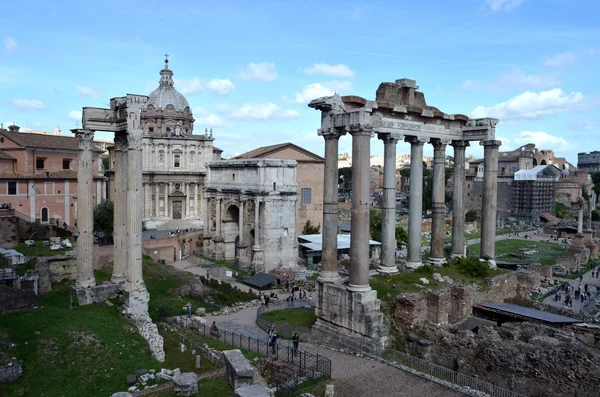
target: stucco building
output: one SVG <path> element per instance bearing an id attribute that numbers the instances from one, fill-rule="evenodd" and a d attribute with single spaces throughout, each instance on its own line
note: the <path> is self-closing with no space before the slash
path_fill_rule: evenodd
<path id="1" fill-rule="evenodd" d="M 205 130 L 203 134 L 193 134 L 194 118 L 189 104 L 184 96 L 174 88 L 173 73 L 165 59 L 165 66 L 160 72 L 159 87 L 151 93 L 148 100 L 140 114 L 140 119 L 143 132 L 142 144 L 143 166 L 143 222 L 147 228 L 174 229 L 200 228 L 203 224 L 202 212 L 202 192 L 206 182 L 206 162 L 220 159 L 221 151 L 213 146 L 214 137 L 211 131 Z M 111 169 L 107 174 L 114 183 L 114 165 L 117 152 L 125 149 L 114 146 L 109 148 Z M 111 182 L 110 197 L 114 195 L 118 186 Z"/>
<path id="2" fill-rule="evenodd" d="M 78 149 L 77 138 L 59 135 L 51 135 L 20 132 L 20 128 L 14 124 L 5 129 L 0 129 L 0 203 L 10 203 L 15 211 L 26 217 L 28 221 L 39 221 L 46 224 L 59 218 L 61 225 L 64 221 L 71 226 L 75 225 L 77 213 L 77 171 Z M 99 159 L 102 149 L 94 149 L 92 156 L 93 182 L 93 204 L 97 205 L 106 199 L 106 182 L 102 163 Z"/>
<path id="3" fill-rule="evenodd" d="M 306 222 L 310 221 L 313 226 L 322 225 L 323 215 L 323 189 L 324 159 L 317 155 L 290 142 L 262 147 L 237 156 L 236 159 L 252 159 L 267 158 L 287 160 L 294 160 L 297 162 L 296 181 L 298 188 L 297 216 L 296 229 L 297 234 L 301 234 Z"/>

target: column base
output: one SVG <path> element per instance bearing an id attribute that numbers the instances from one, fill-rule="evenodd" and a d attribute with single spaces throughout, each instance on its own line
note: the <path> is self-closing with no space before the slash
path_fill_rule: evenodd
<path id="1" fill-rule="evenodd" d="M 372 290 L 372 289 L 369 284 L 364 285 L 360 285 L 348 284 L 346 288 L 348 291 L 355 292 L 368 292 Z"/>
<path id="2" fill-rule="evenodd" d="M 381 265 L 377 267 L 377 272 L 384 275 L 389 275 L 396 274 L 399 272 L 397 267 L 384 266 Z"/>
<path id="3" fill-rule="evenodd" d="M 497 268 L 497 265 L 495 259 L 490 259 L 480 258 L 480 261 L 487 261 L 489 263 L 489 267 L 493 269 Z"/>
<path id="4" fill-rule="evenodd" d="M 409 269 L 416 269 L 422 266 L 423 265 L 422 261 L 417 261 L 419 262 L 413 261 L 407 261 L 404 266 Z"/>
<path id="5" fill-rule="evenodd" d="M 116 284 L 121 284 L 125 283 L 126 279 L 126 275 L 125 274 L 117 275 L 113 274 L 110 281 Z"/>
<path id="6" fill-rule="evenodd" d="M 338 272 L 336 271 L 321 271 L 318 276 L 317 281 L 323 283 L 333 283 L 340 284 L 342 280 Z"/>
<path id="7" fill-rule="evenodd" d="M 437 266 L 441 266 L 446 262 L 446 258 L 434 258 L 430 257 L 428 260 L 429 263 L 434 265 Z"/>
<path id="8" fill-rule="evenodd" d="M 102 284 L 89 287 L 83 287 L 75 285 L 71 287 L 70 303 L 71 307 L 84 306 L 95 303 L 101 302 L 107 299 L 112 299 L 118 297 L 119 285 L 109 282 L 107 282 Z"/>
<path id="9" fill-rule="evenodd" d="M 76 286 L 82 288 L 91 288 L 96 286 L 96 282 L 94 277 L 91 278 L 86 280 L 76 281 Z"/>

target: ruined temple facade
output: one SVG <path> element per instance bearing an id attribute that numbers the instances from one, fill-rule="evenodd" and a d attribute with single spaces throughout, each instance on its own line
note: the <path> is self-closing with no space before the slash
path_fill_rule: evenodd
<path id="1" fill-rule="evenodd" d="M 173 73 L 166 59 L 164 67 L 160 72 L 159 86 L 149 96 L 139 115 L 142 132 L 143 162 L 143 222 L 147 228 L 179 229 L 199 228 L 203 225 L 202 210 L 202 193 L 206 180 L 206 163 L 220 158 L 220 150 L 214 147 L 212 131 L 197 135 L 193 134 L 194 122 L 193 114 L 185 97 L 174 88 Z M 114 197 L 115 189 L 119 188 L 114 182 L 114 168 L 115 150 L 122 150 L 117 146 L 109 149 L 111 170 L 108 174 L 112 183 L 108 194 Z"/>

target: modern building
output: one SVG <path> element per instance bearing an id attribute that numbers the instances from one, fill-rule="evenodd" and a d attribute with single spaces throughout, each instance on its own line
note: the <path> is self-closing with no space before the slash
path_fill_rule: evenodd
<path id="1" fill-rule="evenodd" d="M 578 153 L 578 162 L 577 167 L 578 169 L 586 171 L 590 173 L 599 172 L 600 170 L 600 151 L 593 151 L 589 153 L 581 152 L 583 153 Z"/>
<path id="2" fill-rule="evenodd" d="M 320 234 L 314 234 L 310 235 L 298 235 L 298 255 L 302 264 L 309 269 L 317 269 L 318 265 L 322 260 L 322 244 L 323 236 Z M 350 255 L 350 244 L 351 234 L 338 234 L 337 239 L 337 257 L 339 261 L 342 257 L 342 255 Z M 369 240 L 369 260 L 375 260 L 380 257 L 381 243 L 373 240 Z"/>
<path id="3" fill-rule="evenodd" d="M 541 215 L 546 214 L 554 215 L 555 200 L 556 194 L 556 186 L 561 176 L 561 171 L 553 165 L 538 165 L 532 169 L 517 171 L 514 175 L 514 180 L 511 186 L 511 216 L 527 223 L 538 223 Z"/>
<path id="4" fill-rule="evenodd" d="M 213 146 L 214 137 L 212 131 L 205 130 L 203 134 L 194 134 L 194 118 L 189 104 L 184 96 L 174 88 L 173 72 L 170 68 L 166 59 L 164 67 L 160 72 L 159 86 L 150 95 L 147 103 L 140 115 L 141 124 L 143 131 L 143 186 L 144 194 L 143 221 L 147 229 L 188 229 L 199 228 L 203 226 L 202 196 L 207 174 L 206 163 L 220 158 L 222 151 Z M 115 146 L 109 148 L 110 162 L 110 169 L 107 173 L 112 184 L 108 194 L 111 198 L 116 187 L 114 183 Z"/>
<path id="5" fill-rule="evenodd" d="M 52 134 L 23 133 L 18 126 L 12 125 L 5 129 L 0 129 L 0 203 L 11 204 L 12 208 L 30 221 L 37 221 L 44 223 L 59 220 L 61 224 L 65 222 L 71 226 L 75 225 L 77 213 L 77 167 L 78 147 L 77 138 Z M 93 200 L 96 205 L 106 199 L 106 182 L 103 165 L 99 157 L 103 151 L 96 148 L 93 152 Z"/>
<path id="6" fill-rule="evenodd" d="M 323 217 L 323 192 L 324 160 L 322 157 L 315 154 L 292 143 L 291 142 L 261 147 L 235 157 L 235 159 L 252 159 L 267 158 L 287 160 L 294 160 L 298 163 L 296 172 L 298 191 L 297 216 L 296 229 L 297 234 L 301 234 L 305 225 L 309 220 L 313 226 L 322 225 Z"/>

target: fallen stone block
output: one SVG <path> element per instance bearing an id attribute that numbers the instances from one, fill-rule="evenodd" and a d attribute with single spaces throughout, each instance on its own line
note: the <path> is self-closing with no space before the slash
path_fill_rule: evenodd
<path id="1" fill-rule="evenodd" d="M 324 396 L 327 397 L 334 397 L 334 393 L 335 393 L 334 389 L 334 385 L 332 384 L 327 384 L 325 389 L 325 393 Z"/>
<path id="2" fill-rule="evenodd" d="M 428 279 L 426 278 L 420 278 L 419 280 L 421 283 L 426 285 L 430 283 Z"/>
<path id="3" fill-rule="evenodd" d="M 135 374 L 131 374 L 126 377 L 126 380 L 127 384 L 132 385 L 134 385 L 135 384 L 137 380 L 137 376 Z"/>
<path id="4" fill-rule="evenodd" d="M 234 390 L 246 385 L 252 385 L 254 382 L 254 375 L 255 371 L 247 358 L 243 355 L 239 349 L 223 351 L 223 355 L 225 363 L 227 379 L 230 386 Z"/>
<path id="5" fill-rule="evenodd" d="M 133 397 L 133 395 L 131 393 L 127 392 L 116 392 L 111 395 L 111 397 Z"/>
<path id="6" fill-rule="evenodd" d="M 173 391 L 177 394 L 183 396 L 192 396 L 198 394 L 198 376 L 194 373 L 179 373 L 173 377 Z"/>

